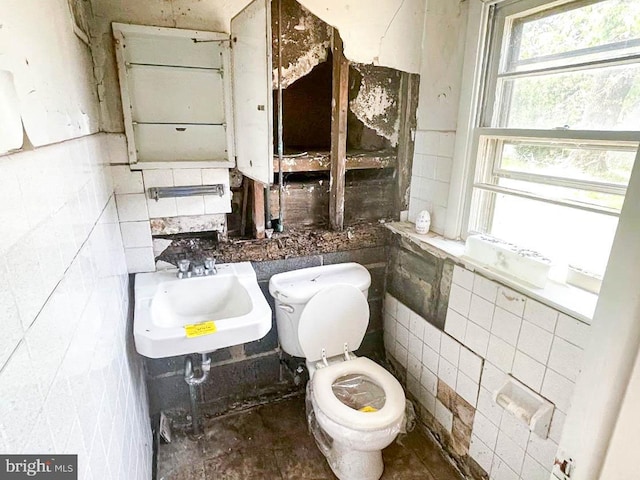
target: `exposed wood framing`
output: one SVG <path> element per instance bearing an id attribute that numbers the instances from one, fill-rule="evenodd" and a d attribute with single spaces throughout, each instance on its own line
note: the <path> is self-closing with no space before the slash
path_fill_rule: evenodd
<path id="1" fill-rule="evenodd" d="M 348 85 L 349 62 L 343 55 L 343 45 L 338 30 L 333 29 L 333 67 L 332 102 L 331 149 L 330 189 L 329 208 L 329 219 L 331 228 L 335 230 L 342 230 L 344 226 L 346 157 L 347 135 Z"/>
<path id="2" fill-rule="evenodd" d="M 261 239 L 265 238 L 265 187 L 262 183 L 252 180 L 251 179 L 252 187 L 252 213 L 254 225 L 254 237 L 257 239 Z"/>
<path id="3" fill-rule="evenodd" d="M 386 178 L 353 181 L 346 183 L 345 188 L 346 207 L 345 212 L 345 225 L 352 225 L 364 222 L 374 221 L 384 218 L 389 219 L 393 217 L 395 212 L 393 204 L 387 200 L 392 197 L 395 189 L 395 179 L 391 177 Z M 326 225 L 327 221 L 326 213 L 329 202 L 330 194 L 326 181 L 316 180 L 303 183 L 290 183 L 285 186 L 284 198 L 286 202 L 288 221 L 297 226 L 313 226 Z M 271 197 L 271 209 L 272 215 L 277 214 L 278 208 L 278 194 L 276 186 L 273 186 L 270 193 Z"/>
<path id="4" fill-rule="evenodd" d="M 287 173 L 298 172 L 326 171 L 331 170 L 331 156 L 329 152 L 309 152 L 305 155 L 290 157 L 285 157 L 282 164 L 283 172 Z M 396 166 L 396 153 L 393 151 L 348 153 L 346 159 L 346 170 L 371 169 L 377 169 L 392 168 Z M 274 172 L 278 167 L 278 158 L 274 156 Z"/>
<path id="5" fill-rule="evenodd" d="M 317 180 L 301 183 L 287 183 L 285 189 L 283 196 L 283 201 L 285 202 L 287 214 L 287 220 L 291 225 L 300 226 L 310 226 L 327 225 L 327 214 L 329 203 L 329 189 L 326 181 Z M 271 203 L 270 207 L 272 215 L 277 215 L 279 198 L 277 188 L 272 187 L 270 193 L 271 199 Z"/>
<path id="6" fill-rule="evenodd" d="M 396 185 L 395 204 L 398 214 L 403 211 L 408 210 L 409 204 L 409 192 L 412 169 L 412 164 L 414 152 L 414 143 L 413 134 L 416 128 L 416 113 L 418 101 L 419 75 L 402 72 L 401 79 L 399 101 L 399 113 L 400 123 L 398 147 Z"/>
<path id="7" fill-rule="evenodd" d="M 384 178 L 364 180 L 361 179 L 347 182 L 345 196 L 346 200 L 345 219 L 345 224 L 350 225 L 383 219 L 391 219 L 394 215 L 394 204 L 388 200 L 393 196 L 395 186 L 393 177 L 386 177 Z"/>
<path id="8" fill-rule="evenodd" d="M 243 177 L 242 188 L 243 188 L 242 193 L 241 221 L 240 228 L 240 234 L 243 238 L 246 233 L 247 213 L 248 201 L 249 193 L 250 181 L 248 177 Z"/>

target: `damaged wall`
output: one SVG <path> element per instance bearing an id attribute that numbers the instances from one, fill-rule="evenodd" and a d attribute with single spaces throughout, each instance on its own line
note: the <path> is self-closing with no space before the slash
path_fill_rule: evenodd
<path id="1" fill-rule="evenodd" d="M 67 0 L 22 0 L 0 2 L 0 63 L 15 73 L 16 89 L 21 96 L 21 115 L 29 140 L 22 150 L 0 157 L 0 297 L 0 454 L 78 455 L 77 478 L 121 478 L 141 480 L 152 478 L 152 441 L 143 366 L 131 342 L 129 279 L 126 269 L 109 168 L 112 135 L 95 133 L 99 119 L 89 49 L 75 34 Z M 0 111 L 7 105 L 0 97 Z"/>
<path id="2" fill-rule="evenodd" d="M 583 366 L 583 351 L 592 333 L 593 327 L 457 264 L 442 251 L 412 239 L 407 231 L 396 230 L 391 241 L 384 317 L 385 349 L 416 408 L 420 422 L 430 430 L 468 479 L 507 478 L 512 479 L 549 478 L 567 417 L 572 411 L 572 395 L 578 375 Z M 496 404 L 493 396 L 503 387 L 507 379 L 515 379 L 553 404 L 553 413 L 548 432 L 531 431 L 528 424 L 509 409 Z"/>
<path id="3" fill-rule="evenodd" d="M 273 89 L 277 89 L 278 81 L 278 20 L 280 15 L 282 22 L 280 29 L 281 35 L 282 63 L 282 87 L 287 88 L 298 79 L 309 74 L 314 67 L 327 60 L 331 44 L 332 28 L 299 4 L 296 0 L 282 0 L 280 13 L 278 7 L 278 1 L 272 1 L 272 43 Z"/>
<path id="4" fill-rule="evenodd" d="M 357 354 L 380 361 L 383 355 L 382 334 L 382 301 L 384 288 L 388 233 L 381 225 L 355 227 L 346 232 L 325 232 L 301 230 L 290 230 L 263 241 L 238 241 L 220 245 L 217 256 L 221 262 L 252 261 L 260 286 L 274 313 L 275 307 L 267 286 L 271 276 L 278 273 L 303 268 L 346 262 L 358 262 L 368 269 L 372 277 L 368 300 L 371 313 L 367 333 Z M 301 392 L 306 382 L 305 378 L 296 386 L 291 372 L 305 359 L 289 356 L 279 349 L 276 321 L 273 315 L 271 331 L 262 339 L 242 345 L 221 349 L 212 354 L 212 366 L 209 379 L 201 387 L 200 407 L 205 415 L 214 415 L 279 398 L 293 392 Z M 177 425 L 188 427 L 186 417 L 189 413 L 189 391 L 184 379 L 184 355 L 162 359 L 146 359 L 151 412 L 166 411 Z"/>
<path id="5" fill-rule="evenodd" d="M 421 47 L 426 2 L 422 0 L 392 0 L 376 3 L 374 8 L 369 0 L 354 0 L 347 2 L 340 0 L 299 0 L 302 5 L 330 25 L 338 29 L 343 40 L 345 57 L 354 62 L 385 66 L 412 73 L 419 73 L 421 62 Z"/>
<path id="6" fill-rule="evenodd" d="M 75 35 L 70 11 L 66 0 L 5 0 L 0 7 L 0 71 L 5 70 L 13 74 L 22 122 L 30 143 L 34 146 L 41 146 L 94 133 L 98 130 L 98 105 L 89 47 Z"/>
<path id="7" fill-rule="evenodd" d="M 350 75 L 354 82 L 350 89 L 349 112 L 355 116 L 363 125 L 388 141 L 390 146 L 394 148 L 398 146 L 399 124 L 400 71 L 394 69 L 361 64 L 352 64 Z M 361 148 L 368 149 L 370 140 L 365 136 L 364 143 L 361 132 L 360 143 Z M 377 143 L 378 148 L 384 148 L 384 144 Z M 354 127 L 353 120 L 350 124 L 352 131 Z M 376 146 L 375 142 L 370 146 Z M 351 98 L 353 92 L 355 97 Z"/>
<path id="8" fill-rule="evenodd" d="M 112 165 L 111 170 L 114 182 L 114 188 L 128 269 L 130 273 L 149 272 L 174 266 L 163 264 L 156 265 L 156 259 L 167 246 L 166 236 L 180 233 L 197 235 L 206 232 L 214 236 L 226 237 L 226 213 L 230 213 L 232 208 L 239 209 L 238 203 L 232 203 L 233 190 L 239 186 L 238 175 L 225 169 L 149 169 L 142 171 L 133 171 L 128 167 L 124 135 L 111 135 L 116 141 L 113 146 L 119 153 L 118 159 L 111 162 L 121 165 Z M 146 190 L 151 187 L 166 187 L 223 184 L 224 195 L 200 195 L 185 197 L 167 197 L 156 200 L 147 197 Z"/>
<path id="9" fill-rule="evenodd" d="M 284 119 L 284 143 L 287 150 L 301 151 L 308 150 L 328 150 L 330 146 L 331 101 L 332 97 L 332 56 L 330 52 L 332 29 L 329 25 L 308 11 L 294 0 L 282 0 L 282 11 L 278 11 L 278 2 L 272 2 L 272 14 L 273 88 L 277 90 L 278 78 L 278 17 L 282 18 L 282 76 Z M 348 145 L 349 149 L 374 151 L 397 146 L 399 125 L 398 110 L 398 100 L 400 84 L 400 72 L 394 69 L 352 62 L 350 66 L 349 96 Z M 277 122 L 277 112 L 274 110 L 274 126 Z M 274 106 L 278 100 L 274 92 Z M 274 144 L 277 134 L 274 130 Z"/>
<path id="10" fill-rule="evenodd" d="M 229 32 L 231 19 L 251 2 L 247 0 L 230 0 L 211 2 L 195 0 L 141 0 L 134 2 L 106 0 L 91 0 L 95 20 L 91 33 L 93 58 L 101 105 L 102 130 L 119 133 L 124 130 L 111 27 L 112 22 L 132 23 L 136 24 Z M 345 44 L 345 54 L 351 61 L 386 66 L 409 72 L 419 73 L 421 60 L 421 45 L 424 20 L 424 2 L 419 0 L 393 0 L 372 8 L 370 2 L 363 0 L 346 3 L 339 0 L 306 0 L 299 2 L 311 12 L 330 25 L 338 28 Z M 321 55 L 319 46 L 309 58 L 299 60 L 293 69 L 308 69 Z M 303 23 L 310 21 L 308 16 L 304 16 Z"/>

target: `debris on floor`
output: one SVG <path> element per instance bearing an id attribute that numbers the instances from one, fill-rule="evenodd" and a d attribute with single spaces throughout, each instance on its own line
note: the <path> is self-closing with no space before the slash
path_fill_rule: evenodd
<path id="1" fill-rule="evenodd" d="M 231 239 L 225 242 L 219 242 L 211 236 L 175 236 L 171 244 L 155 259 L 176 265 L 179 259 L 188 258 L 196 262 L 208 256 L 216 257 L 218 263 L 249 261 L 255 262 L 290 258 L 381 246 L 385 245 L 388 232 L 380 223 L 353 225 L 341 232 L 337 232 L 319 228 L 288 228 L 282 233 L 274 232 L 271 239 L 251 240 Z"/>
<path id="2" fill-rule="evenodd" d="M 335 477 L 307 429 L 304 396 L 298 396 L 283 401 L 267 404 L 244 411 L 207 420 L 205 424 L 205 433 L 198 437 L 183 433 L 175 432 L 172 444 L 160 444 L 158 471 L 158 479 L 163 480 L 335 480 Z M 462 480 L 454 468 L 442 457 L 438 446 L 417 428 L 413 432 L 401 436 L 382 452 L 386 467 L 381 480 Z"/>

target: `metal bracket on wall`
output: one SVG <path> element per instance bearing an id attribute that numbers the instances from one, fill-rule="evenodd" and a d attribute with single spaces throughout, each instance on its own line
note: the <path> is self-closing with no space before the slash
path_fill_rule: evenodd
<path id="1" fill-rule="evenodd" d="M 148 197 L 157 201 L 161 198 L 174 197 L 183 197 L 203 195 L 217 195 L 221 197 L 224 195 L 224 184 L 213 184 L 211 185 L 181 186 L 175 187 L 152 187 L 147 189 Z"/>

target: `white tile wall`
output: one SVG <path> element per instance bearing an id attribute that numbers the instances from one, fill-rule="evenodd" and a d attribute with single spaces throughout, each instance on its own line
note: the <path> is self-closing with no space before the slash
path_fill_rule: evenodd
<path id="1" fill-rule="evenodd" d="M 226 213 L 231 213 L 231 195 L 228 169 L 161 169 L 157 170 L 145 170 L 143 174 L 144 188 L 157 187 L 186 186 L 197 185 L 224 184 L 224 194 L 220 196 L 212 196 L 210 195 L 178 198 L 166 198 L 157 200 L 147 199 L 147 204 L 150 218 L 185 216 Z"/>
<path id="2" fill-rule="evenodd" d="M 491 479 L 548 479 L 566 415 L 569 409 L 575 380 L 580 370 L 583 349 L 589 337 L 589 326 L 536 301 L 463 268 L 455 266 L 448 308 L 443 333 L 425 321 L 423 326 L 422 369 L 429 371 L 430 375 L 423 375 L 425 392 L 428 384 L 433 389 L 434 376 L 445 382 L 477 408 L 475 415 L 469 454 L 489 473 Z M 553 403 L 555 408 L 548 439 L 542 439 L 529 431 L 528 427 L 493 402 L 493 393 L 502 386 L 510 374 Z M 416 326 L 399 319 L 416 315 L 388 294 L 385 306 L 385 344 L 390 355 L 402 347 L 391 335 L 393 327 L 406 329 L 407 339 Z M 448 421 L 442 406 L 436 404 L 434 416 L 446 427 Z"/>
<path id="3" fill-rule="evenodd" d="M 540 391 L 545 372 L 545 365 L 533 359 L 520 351 L 517 351 L 515 356 L 511 373 L 523 383 L 535 391 Z"/>
<path id="4" fill-rule="evenodd" d="M 435 418 L 447 431 L 451 432 L 453 425 L 453 413 L 444 406 L 440 401 L 436 399 L 436 405 Z"/>
<path id="5" fill-rule="evenodd" d="M 465 337 L 467 326 L 467 319 L 462 315 L 450 308 L 447 311 L 445 326 L 445 332 L 461 342 L 463 342 Z"/>
<path id="6" fill-rule="evenodd" d="M 155 271 L 155 259 L 152 247 L 139 247 L 134 248 L 125 248 L 125 257 L 128 273 L 139 273 Z"/>
<path id="7" fill-rule="evenodd" d="M 553 339 L 553 334 L 527 321 L 523 321 L 521 332 L 518 342 L 518 349 L 539 362 L 546 363 L 548 359 Z"/>
<path id="8" fill-rule="evenodd" d="M 139 171 L 133 171 L 126 165 L 115 165 L 111 167 L 118 210 L 125 249 L 125 256 L 129 273 L 134 273 L 154 271 L 156 267 L 152 244 L 152 238 L 148 219 L 181 216 L 196 216 L 208 214 L 222 214 L 231 212 L 231 195 L 228 169 L 159 169 Z M 154 187 L 186 186 L 223 183 L 225 192 L 223 196 L 199 196 L 176 198 L 163 198 L 156 200 L 147 198 L 146 189 Z"/>
<path id="9" fill-rule="evenodd" d="M 203 215 L 205 212 L 204 196 L 196 196 L 192 197 L 175 198 L 177 213 L 178 216 Z"/>
<path id="10" fill-rule="evenodd" d="M 490 472 L 492 464 L 494 454 L 492 448 L 490 448 L 475 435 L 472 435 L 470 443 L 469 454 L 486 472 Z"/>
<path id="11" fill-rule="evenodd" d="M 409 220 L 414 222 L 418 213 L 423 210 L 428 210 L 431 215 L 431 230 L 438 233 L 443 234 L 447 209 L 455 140 L 455 132 L 417 130 L 416 134 L 410 191 Z"/>
<path id="12" fill-rule="evenodd" d="M 147 199 L 147 205 L 150 218 L 173 217 L 178 216 L 178 214 L 176 198 L 160 198 L 157 200 L 151 199 Z"/>
<path id="13" fill-rule="evenodd" d="M 147 221 L 149 218 L 147 207 L 145 194 L 141 193 L 129 194 L 116 195 L 116 202 L 120 221 L 124 222 L 137 221 Z"/>
<path id="14" fill-rule="evenodd" d="M 116 156 L 115 147 L 125 148 L 120 136 L 100 134 L 3 157 L 0 163 L 0 218 L 7 232 L 0 241 L 0 309 L 4 331 L 0 338 L 0 453 L 71 453 L 79 455 L 79 478 L 148 479 L 151 475 L 151 442 L 145 385 L 141 365 L 127 340 L 128 280 L 110 173 L 107 163 Z M 119 179 L 117 188 L 125 195 L 139 187 Z M 17 222 L 14 211 L 19 211 L 22 217 Z"/>
<path id="15" fill-rule="evenodd" d="M 125 194 L 144 193 L 144 188 L 142 176 L 142 172 L 138 171 L 132 172 L 128 166 L 122 165 L 111 165 L 111 171 L 113 182 L 114 193 L 119 194 Z"/>
<path id="16" fill-rule="evenodd" d="M 588 340 L 590 330 L 588 325 L 564 314 L 560 314 L 558 317 L 558 321 L 556 331 L 556 335 L 572 344 L 584 349 Z"/>
<path id="17" fill-rule="evenodd" d="M 148 247 L 152 246 L 152 241 L 150 225 L 150 221 L 140 221 L 136 222 L 121 222 L 120 227 L 122 235 L 122 240 L 125 248 L 140 247 Z"/>
<path id="18" fill-rule="evenodd" d="M 484 339 L 488 337 L 488 342 L 479 395 L 477 411 L 498 428 L 498 440 L 492 463 L 491 478 L 548 478 L 566 414 L 570 406 L 570 400 L 581 359 L 580 345 L 584 346 L 589 332 L 588 326 L 534 300 L 476 274 L 471 288 L 472 301 L 466 327 L 458 317 L 455 321 L 455 329 L 466 329 L 464 345 L 483 356 Z M 556 408 L 548 439 L 544 440 L 529 432 L 528 428 L 495 404 L 492 399 L 493 392 L 502 385 L 508 374 L 513 376 L 554 403 Z M 486 449 L 479 445 L 470 450 L 472 457 L 485 466 L 489 464 Z M 450 290 L 456 296 L 459 288 Z M 473 427 L 473 434 L 482 440 Z M 466 288 L 459 281 L 458 287 Z M 460 274 L 453 278 L 463 278 Z M 464 285 L 470 284 L 467 278 Z M 483 447 L 489 447 L 485 441 Z"/>
<path id="19" fill-rule="evenodd" d="M 174 186 L 194 186 L 203 184 L 202 177 L 201 169 L 173 169 Z"/>
<path id="20" fill-rule="evenodd" d="M 442 411 L 447 408 L 438 402 L 440 411 L 436 412 L 436 401 L 438 379 L 444 382 L 474 407 L 477 401 L 483 360 L 448 334 L 442 332 L 387 293 L 385 298 L 384 315 L 384 340 L 386 350 L 408 371 L 407 387 L 430 413 L 438 419 L 447 430 L 451 431 L 452 413 Z"/>

